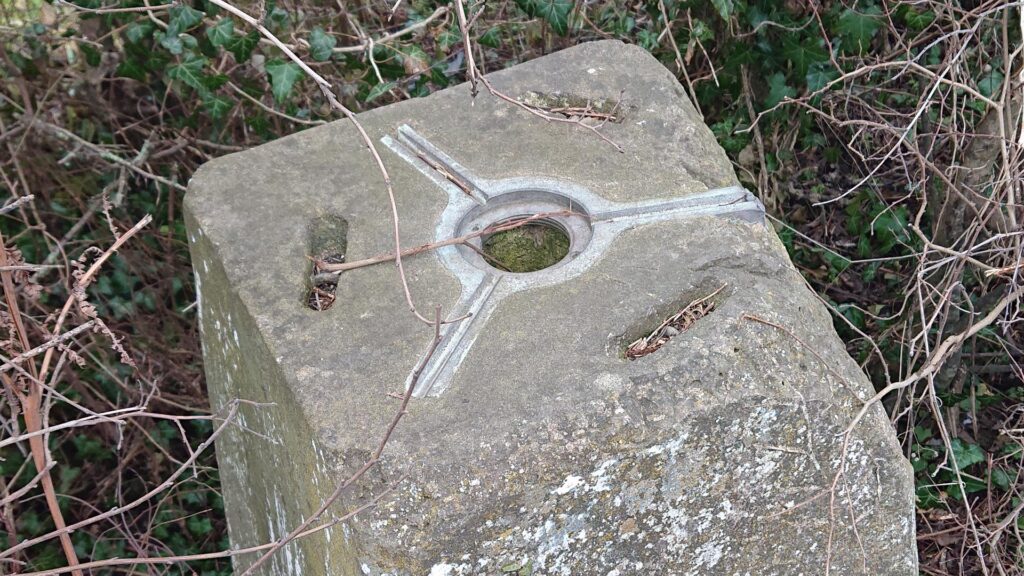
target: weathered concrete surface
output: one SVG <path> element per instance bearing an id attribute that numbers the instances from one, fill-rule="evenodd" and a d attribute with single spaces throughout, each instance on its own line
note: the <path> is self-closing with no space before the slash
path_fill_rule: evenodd
<path id="1" fill-rule="evenodd" d="M 770 228 L 717 218 L 700 217 L 641 226 L 623 233 L 586 273 L 556 285 L 513 293 L 498 305 L 445 393 L 415 400 L 379 465 L 332 513 L 340 514 L 405 477 L 375 508 L 351 522 L 291 544 L 263 572 L 269 574 L 461 575 L 466 574 L 824 574 L 916 574 L 911 474 L 881 408 L 872 410 L 844 446 L 840 433 L 870 392 L 870 384 L 844 350 L 827 313 L 806 288 Z M 317 313 L 305 307 L 310 230 L 318 218 L 339 216 L 347 220 L 349 261 L 392 249 L 387 197 L 369 156 L 349 123 L 337 122 L 209 163 L 194 176 L 186 202 L 211 398 L 218 407 L 236 397 L 275 405 L 241 407 L 245 426 L 267 437 L 234 429 L 217 444 L 233 546 L 244 547 L 278 537 L 310 513 L 339 480 L 366 461 L 397 406 L 387 393 L 399 390 L 423 352 L 431 332 L 408 313 L 393 265 L 365 268 L 342 275 L 334 308 Z M 608 100 L 625 90 L 626 119 L 603 130 L 626 150 L 621 154 L 583 129 L 544 122 L 484 93 L 472 107 L 465 85 L 364 114 L 359 118 L 376 141 L 406 124 L 485 178 L 544 176 L 574 183 L 610 200 L 629 201 L 687 196 L 736 183 L 730 164 L 670 73 L 639 48 L 598 41 L 490 75 L 496 87 L 516 97 L 534 91 Z M 430 242 L 447 198 L 433 183 L 381 145 L 398 197 L 405 245 Z M 657 352 L 636 361 L 624 360 L 623 347 L 688 302 L 726 284 L 718 309 Z M 454 306 L 460 284 L 433 253 L 406 260 L 413 295 L 423 311 Z M 800 338 L 743 317 L 746 313 L 778 323 Z"/>

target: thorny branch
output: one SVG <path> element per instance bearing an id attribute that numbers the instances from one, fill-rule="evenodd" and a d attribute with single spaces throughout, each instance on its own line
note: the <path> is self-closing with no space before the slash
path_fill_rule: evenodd
<path id="1" fill-rule="evenodd" d="M 29 373 L 27 388 L 19 385 L 6 374 L 2 375 L 4 387 L 9 397 L 18 399 L 28 433 L 32 434 L 44 428 L 42 411 L 43 391 L 40 384 L 45 378 L 45 370 L 38 371 L 35 363 L 30 363 L 28 367 Z M 57 528 L 62 529 L 66 524 L 59 506 L 53 481 L 50 472 L 49 454 L 43 436 L 33 436 L 29 440 L 33 463 L 40 477 L 40 481 L 49 512 Z M 11 271 L 5 269 L 0 272 L 8 315 L 15 336 L 18 340 L 23 354 L 32 351 L 29 339 L 29 335 L 23 322 L 14 280 Z M 68 533 L 62 533 L 60 540 L 68 565 L 74 568 L 79 563 L 75 549 Z M 9 264 L 5 237 L 0 233 L 0 267 L 6 268 Z M 76 569 L 72 572 L 76 576 L 81 576 L 82 572 Z"/>
<path id="2" fill-rule="evenodd" d="M 845 433 L 849 434 L 862 419 L 871 406 L 880 401 L 893 392 L 913 385 L 922 380 L 928 379 L 934 376 L 954 349 L 958 348 L 967 340 L 997 321 L 1008 307 L 1019 302 L 1024 292 L 1024 287 L 1006 295 L 984 317 L 964 331 L 947 338 L 931 353 L 922 366 L 904 379 L 890 384 L 878 392 L 867 401 L 848 426 Z"/>
<path id="3" fill-rule="evenodd" d="M 0 552 L 0 559 L 8 558 L 22 550 L 57 537 L 64 539 L 72 532 L 126 512 L 147 502 L 174 485 L 176 480 L 193 467 L 200 455 L 210 448 L 215 440 L 230 425 L 234 423 L 241 401 L 236 400 L 229 403 L 220 425 L 214 429 L 210 436 L 198 445 L 188 459 L 183 462 L 177 469 L 154 488 L 128 503 L 111 509 L 67 526 L 61 526 L 56 530 L 31 539 L 27 539 L 5 550 Z"/>
<path id="4" fill-rule="evenodd" d="M 914 9 L 933 10 L 936 20 L 917 36 L 885 25 L 881 32 L 893 48 L 859 57 L 853 67 L 829 50 L 836 77 L 819 88 L 759 112 L 743 132 L 758 131 L 778 111 L 796 106 L 832 135 L 857 171 L 843 193 L 816 200 L 818 206 L 839 201 L 847 205 L 855 193 L 886 205 L 875 221 L 906 209 L 910 214 L 901 267 L 907 271 L 896 304 L 880 312 L 855 303 L 843 305 L 874 321 L 890 325 L 881 335 L 903 355 L 895 360 L 883 352 L 878 332 L 863 331 L 832 305 L 828 308 L 874 351 L 872 363 L 885 380 L 875 396 L 859 401 L 844 432 L 844 463 L 832 484 L 831 515 L 835 514 L 835 490 L 845 482 L 845 451 L 851 433 L 874 405 L 884 403 L 904 434 L 909 455 L 919 449 L 914 430 L 929 425 L 937 432 L 936 447 L 944 457 L 929 473 L 949 475 L 922 490 L 959 491 L 963 498 L 940 503 L 952 513 L 918 510 L 922 527 L 934 523 L 952 527 L 918 535 L 928 573 L 954 572 L 957 561 L 961 572 L 1008 574 L 1019 561 L 1019 554 L 1003 552 L 1021 548 L 1022 534 L 1008 530 L 1024 511 L 1009 499 L 1019 488 L 1019 479 L 1012 482 L 1002 501 L 991 488 L 986 498 L 971 494 L 953 442 L 978 442 L 983 426 L 972 406 L 969 418 L 960 417 L 962 403 L 943 404 L 947 397 L 971 391 L 970 405 L 981 382 L 993 385 L 982 370 L 1000 370 L 1022 378 L 1020 337 L 1022 282 L 1021 188 L 1024 147 L 1024 48 L 1014 41 L 1012 23 L 1023 25 L 1020 2 L 989 2 L 967 9 L 936 2 L 914 3 Z M 983 90 L 977 66 L 981 64 L 1002 80 L 995 89 Z M 915 95 L 907 106 L 880 105 L 889 95 Z M 989 457 L 988 474 L 995 472 L 994 459 L 1015 467 L 1010 457 Z M 1017 406 L 1005 418 L 1018 424 L 1024 415 Z M 1006 429 L 999 438 L 1023 443 Z M 942 54 L 938 62 L 926 61 L 926 54 Z M 998 358 L 1005 366 L 990 365 L 984 358 Z M 813 13 L 824 34 L 825 29 L 815 8 Z M 772 194 L 771 186 L 762 186 L 762 194 Z M 816 249 L 833 250 L 816 243 Z"/>
<path id="5" fill-rule="evenodd" d="M 23 353 L 5 364 L 5 368 L 15 366 L 41 353 L 45 353 L 41 367 L 37 368 L 34 362 L 28 364 L 29 376 L 27 389 L 17 386 L 11 378 L 4 374 L 3 379 L 5 386 L 14 396 L 18 397 L 27 431 L 25 437 L 29 442 L 35 466 L 40 476 L 40 481 L 57 530 L 42 539 L 59 537 L 69 565 L 76 576 L 82 572 L 75 568 L 79 563 L 69 536 L 74 527 L 68 528 L 58 505 L 52 480 L 49 473 L 51 467 L 46 446 L 45 419 L 43 404 L 43 390 L 53 352 L 66 339 L 59 335 L 47 343 L 35 348 L 30 347 L 26 328 L 21 319 L 14 282 L 10 270 L 0 270 L 9 313 L 16 333 L 21 340 Z M 117 239 L 93 264 L 90 269 L 77 278 L 77 292 L 69 297 L 56 322 L 53 332 L 58 333 L 73 303 L 83 303 L 84 291 L 103 263 L 123 244 L 151 220 L 147 215 L 140 223 Z M 29 539 L 0 552 L 0 559 L 8 557 L 32 545 L 33 541 Z M 0 238 L 0 266 L 7 266 L 7 250 L 2 235 Z M 95 319 L 74 330 L 83 331 L 82 326 L 94 327 L 100 320 Z"/>
<path id="6" fill-rule="evenodd" d="M 116 558 L 82 563 L 78 566 L 84 570 L 122 566 L 149 565 L 167 565 L 185 562 L 198 561 L 249 555 L 272 549 L 276 546 L 277 542 L 273 542 L 244 548 L 232 549 L 216 552 L 182 555 L 136 558 Z M 391 493 L 404 479 L 404 477 L 394 484 L 383 490 L 358 507 L 343 515 L 332 518 L 299 534 L 296 538 L 301 538 L 316 534 L 350 520 L 367 510 L 373 507 L 385 496 Z M 52 576 L 69 572 L 69 567 L 21 574 L 18 576 Z"/>

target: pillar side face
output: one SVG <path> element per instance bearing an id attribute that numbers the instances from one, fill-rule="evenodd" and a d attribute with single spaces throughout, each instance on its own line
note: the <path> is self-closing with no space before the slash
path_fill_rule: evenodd
<path id="1" fill-rule="evenodd" d="M 292 546 L 264 574 L 619 574 L 818 573 L 827 562 L 836 574 L 917 574 L 912 474 L 881 408 L 871 411 L 844 445 L 839 435 L 873 390 L 835 333 L 828 313 L 805 286 L 751 194 L 740 188 L 728 160 L 670 72 L 641 49 L 610 41 L 585 44 L 490 75 L 494 87 L 525 102 L 557 107 L 616 104 L 621 119 L 600 129 L 623 153 L 582 127 L 544 120 L 484 92 L 474 100 L 465 85 L 359 115 L 393 178 L 404 247 L 440 240 L 489 217 L 506 217 L 521 206 L 567 206 L 574 215 L 556 223 L 572 231 L 571 255 L 548 270 L 510 275 L 474 260 L 470 252 L 451 247 L 404 259 L 410 290 L 422 314 L 474 312 L 470 322 L 446 327 L 442 358 L 428 369 L 435 384 L 416 396 L 377 468 L 342 499 L 337 514 L 398 483 L 374 508 L 347 524 Z M 375 448 L 398 404 L 388 393 L 403 390 L 432 333 L 409 313 L 395 267 L 389 263 L 342 273 L 331 308 L 318 312 L 307 307 L 313 229 L 344 230 L 343 245 L 348 262 L 390 251 L 394 246 L 387 195 L 370 155 L 350 122 L 340 121 L 213 161 L 196 172 L 185 200 L 200 302 L 207 376 L 215 408 L 239 397 L 274 406 L 242 406 L 246 426 L 268 438 L 234 430 L 217 441 L 233 545 L 252 546 L 300 523 L 341 478 L 360 466 Z M 717 291 L 714 310 L 650 355 L 629 361 L 624 348 L 695 299 Z M 787 331 L 748 319 L 751 315 L 777 324 Z"/>
<path id="2" fill-rule="evenodd" d="M 278 540 L 316 509 L 332 490 L 332 458 L 313 437 L 303 412 L 248 311 L 228 282 L 217 251 L 186 206 L 185 216 L 196 282 L 204 364 L 212 411 L 226 418 L 235 409 L 238 414 L 216 442 L 215 449 L 233 550 Z M 287 546 L 268 563 L 265 573 L 324 575 L 356 573 L 355 554 L 341 525 Z M 258 557 L 253 553 L 232 557 L 235 572 L 241 572 Z"/>

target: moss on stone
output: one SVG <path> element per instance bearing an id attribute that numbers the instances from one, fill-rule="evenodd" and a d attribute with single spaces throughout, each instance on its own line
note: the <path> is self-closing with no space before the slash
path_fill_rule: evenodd
<path id="1" fill-rule="evenodd" d="M 493 234 L 484 241 L 483 250 L 495 266 L 512 272 L 521 273 L 537 271 L 554 265 L 565 257 L 569 250 L 569 238 L 563 231 L 549 225 L 537 223 L 527 225 Z"/>

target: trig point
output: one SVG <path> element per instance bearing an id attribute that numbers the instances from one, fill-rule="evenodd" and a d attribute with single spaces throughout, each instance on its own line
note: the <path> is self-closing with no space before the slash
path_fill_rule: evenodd
<path id="1" fill-rule="evenodd" d="M 805 286 L 752 194 L 740 186 L 727 158 L 671 73 L 640 48 L 610 41 L 585 44 L 487 76 L 494 88 L 525 103 L 599 127 L 602 138 L 584 126 L 549 121 L 483 91 L 472 101 L 467 85 L 360 114 L 393 179 L 405 247 L 465 236 L 468 240 L 404 259 L 411 295 L 426 316 L 439 304 L 447 317 L 470 316 L 442 328 L 442 340 L 416 383 L 415 396 L 379 463 L 332 508 L 325 521 L 378 499 L 356 518 L 290 543 L 260 569 L 262 574 L 411 576 L 512 575 L 747 574 L 917 575 L 912 476 L 883 409 L 874 405 L 847 437 L 842 434 L 874 391 L 833 330 L 831 316 Z M 241 405 L 241 420 L 216 443 L 233 547 L 242 548 L 277 540 L 306 519 L 374 451 L 433 332 L 409 312 L 394 264 L 385 263 L 327 276 L 315 273 L 310 256 L 325 262 L 357 261 L 394 250 L 389 201 L 373 159 L 350 122 L 341 120 L 209 163 L 195 174 L 185 204 L 199 297 L 207 378 L 214 409 L 238 397 L 268 406 Z M 536 217 L 512 239 L 487 231 L 525 217 Z M 236 556 L 236 570 L 249 566 L 257 555 Z"/>

